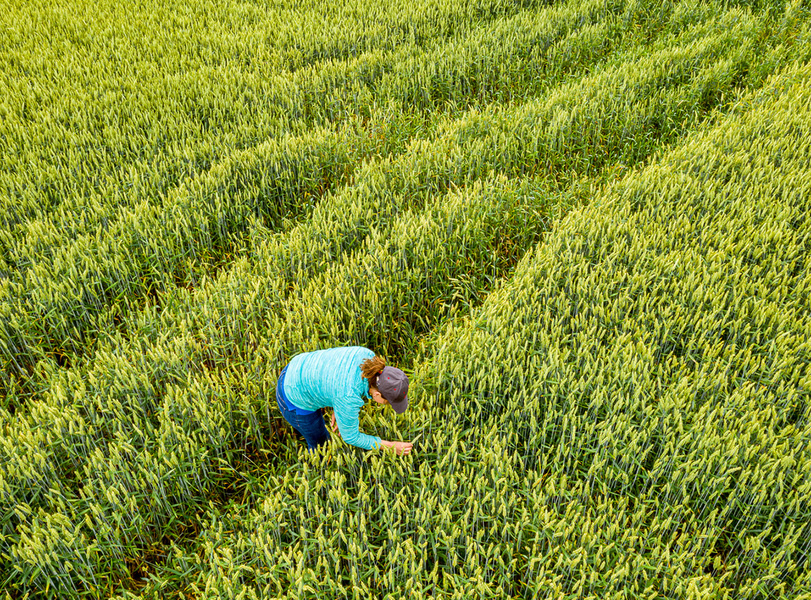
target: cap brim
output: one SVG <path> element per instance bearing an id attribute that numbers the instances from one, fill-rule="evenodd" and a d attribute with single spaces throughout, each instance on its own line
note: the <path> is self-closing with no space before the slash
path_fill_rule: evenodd
<path id="1" fill-rule="evenodd" d="M 393 402 L 389 402 L 390 405 L 397 414 L 402 414 L 406 409 L 408 405 L 408 398 L 407 396 L 400 401 L 395 403 Z"/>

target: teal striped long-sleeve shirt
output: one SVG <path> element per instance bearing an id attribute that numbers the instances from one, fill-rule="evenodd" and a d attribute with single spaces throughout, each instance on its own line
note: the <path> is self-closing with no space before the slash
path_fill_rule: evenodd
<path id="1" fill-rule="evenodd" d="M 365 396 L 369 396 L 369 385 L 367 380 L 362 377 L 360 366 L 363 361 L 374 356 L 374 352 L 364 347 L 343 347 L 305 353 L 294 356 L 287 368 L 284 381 L 284 391 L 289 401 L 297 407 L 313 411 L 327 407 L 332 407 L 342 439 L 349 444 L 366 449 L 380 448 L 382 438 L 365 434 L 359 431 L 359 410 L 365 403 Z"/>

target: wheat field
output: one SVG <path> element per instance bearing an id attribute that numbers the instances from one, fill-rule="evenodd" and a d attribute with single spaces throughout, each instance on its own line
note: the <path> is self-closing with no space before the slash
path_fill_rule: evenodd
<path id="1" fill-rule="evenodd" d="M 0 599 L 536 599 L 811 599 L 811 225 L 811 5 L 807 2 L 692 0 L 416 0 L 410 2 L 206 0 L 133 2 L 10 0 L 0 10 L 0 552 Z M 361 412 L 361 430 L 415 445 L 409 456 L 362 450 L 337 441 L 310 455 L 276 409 L 275 386 L 280 369 L 299 352 L 344 345 L 366 345 L 411 376 L 410 407 L 402 416 L 373 405 Z"/>

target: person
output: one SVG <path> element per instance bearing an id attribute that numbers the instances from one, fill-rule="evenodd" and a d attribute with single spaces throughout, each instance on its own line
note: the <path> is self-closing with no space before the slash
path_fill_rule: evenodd
<path id="1" fill-rule="evenodd" d="M 388 441 L 359 431 L 359 412 L 367 396 L 379 404 L 387 404 L 399 415 L 408 407 L 408 378 L 402 370 L 386 365 L 383 359 L 367 348 L 355 346 L 328 349 L 298 354 L 282 369 L 277 383 L 276 396 L 279 409 L 287 422 L 304 437 L 310 451 L 332 439 L 325 425 L 323 414 L 325 408 L 332 408 L 331 429 L 349 444 L 369 450 L 384 447 L 392 448 L 398 455 L 411 453 L 411 442 Z"/>

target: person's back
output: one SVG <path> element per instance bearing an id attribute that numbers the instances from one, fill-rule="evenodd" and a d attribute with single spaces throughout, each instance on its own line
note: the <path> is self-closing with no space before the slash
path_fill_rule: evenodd
<path id="1" fill-rule="evenodd" d="M 359 398 L 369 393 L 369 382 L 363 378 L 360 366 L 364 360 L 373 358 L 374 354 L 371 350 L 361 347 L 343 347 L 315 351 L 297 355 L 289 362 L 285 380 L 285 391 L 292 402 L 298 406 L 310 410 L 328 407 L 333 407 L 337 396 L 351 395 Z"/>

